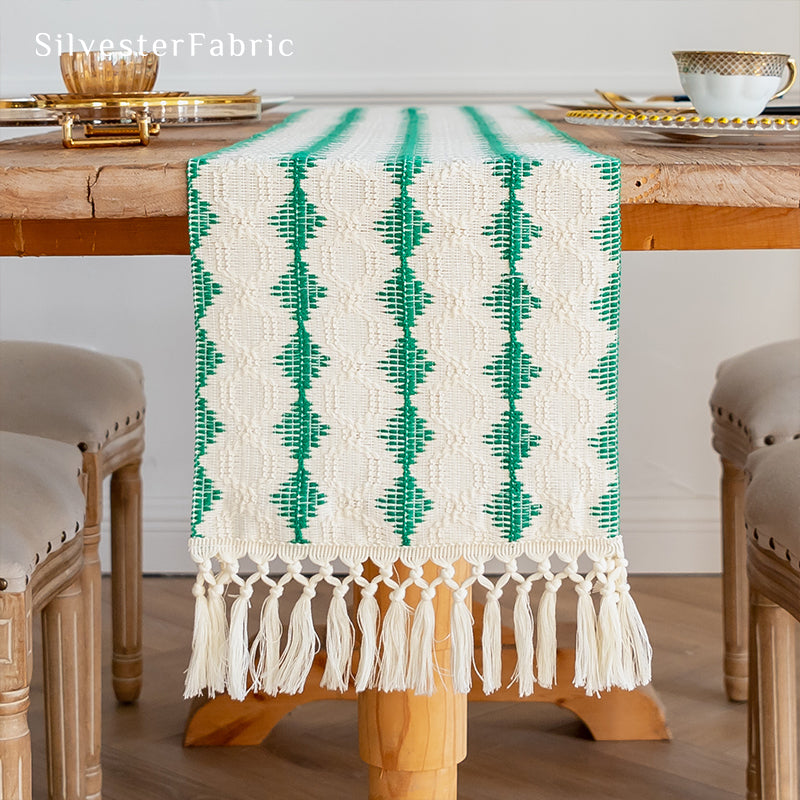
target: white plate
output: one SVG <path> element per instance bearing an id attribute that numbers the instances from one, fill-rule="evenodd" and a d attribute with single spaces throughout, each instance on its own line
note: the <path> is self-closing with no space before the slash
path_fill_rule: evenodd
<path id="1" fill-rule="evenodd" d="M 547 98 L 544 102 L 552 106 L 572 110 L 611 108 L 598 94 L 593 96 L 584 98 L 578 97 Z M 668 109 L 678 111 L 687 111 L 693 108 L 691 103 L 687 101 L 667 101 L 653 102 L 646 99 L 649 95 L 638 96 L 634 95 L 629 103 L 618 103 L 621 107 L 633 109 L 654 110 L 663 110 Z"/>
<path id="2" fill-rule="evenodd" d="M 721 140 L 727 143 L 751 143 L 755 140 L 796 143 L 800 137 L 800 120 L 796 117 L 779 118 L 765 115 L 745 120 L 732 121 L 727 119 L 701 118 L 694 114 L 624 114 L 603 109 L 568 111 L 564 121 L 579 125 L 611 127 L 621 132 L 652 134 L 673 139 L 687 140 Z"/>
<path id="3" fill-rule="evenodd" d="M 265 111 L 288 102 L 294 99 L 293 95 L 284 97 L 274 98 L 262 98 L 261 106 L 261 110 Z"/>

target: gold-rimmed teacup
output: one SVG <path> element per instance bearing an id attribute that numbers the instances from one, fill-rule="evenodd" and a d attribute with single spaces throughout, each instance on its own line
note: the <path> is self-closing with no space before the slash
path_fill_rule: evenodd
<path id="1" fill-rule="evenodd" d="M 150 91 L 154 86 L 158 71 L 158 56 L 153 52 L 141 53 L 125 51 L 81 51 L 72 53 L 65 53 L 60 56 L 60 64 L 63 79 L 68 91 L 73 94 L 94 95 L 117 93 L 138 93 Z"/>
<path id="2" fill-rule="evenodd" d="M 769 101 L 783 96 L 794 83 L 797 71 L 794 59 L 786 54 L 751 51 L 674 51 L 673 55 L 677 64 L 681 85 L 700 115 L 713 117 L 746 118 L 758 116 Z M 788 69 L 788 77 L 783 87 L 779 89 L 783 72 Z"/>

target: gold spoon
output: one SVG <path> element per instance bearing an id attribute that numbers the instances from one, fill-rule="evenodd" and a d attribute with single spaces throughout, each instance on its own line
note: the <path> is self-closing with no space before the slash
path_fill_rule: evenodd
<path id="1" fill-rule="evenodd" d="M 630 105 L 626 106 L 620 105 L 624 103 L 630 104 L 635 103 L 632 99 L 614 92 L 607 92 L 595 89 L 595 93 L 605 100 L 615 110 L 627 113 L 632 110 Z M 644 102 L 648 103 L 655 102 L 673 103 L 676 102 L 676 97 L 669 95 L 658 95 L 647 98 Z M 686 108 L 687 111 L 694 110 Z"/>
<path id="2" fill-rule="evenodd" d="M 618 104 L 622 102 L 630 102 L 630 99 L 612 92 L 605 92 L 595 88 L 595 93 L 599 95 L 603 100 L 616 110 L 624 113 L 628 113 L 630 109 Z"/>

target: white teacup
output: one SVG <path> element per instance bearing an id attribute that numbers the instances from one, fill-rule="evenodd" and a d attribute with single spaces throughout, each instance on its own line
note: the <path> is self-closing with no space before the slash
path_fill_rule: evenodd
<path id="1" fill-rule="evenodd" d="M 785 54 L 737 51 L 674 51 L 673 55 L 677 63 L 681 85 L 700 115 L 713 117 L 746 118 L 758 116 L 769 101 L 783 96 L 794 83 L 797 69 L 794 59 Z M 789 71 L 788 81 L 778 90 L 783 72 L 787 67 Z"/>

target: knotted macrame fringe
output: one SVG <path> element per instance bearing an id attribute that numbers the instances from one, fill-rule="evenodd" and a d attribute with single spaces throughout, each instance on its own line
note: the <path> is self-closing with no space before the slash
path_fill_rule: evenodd
<path id="1" fill-rule="evenodd" d="M 319 564 L 316 572 L 304 575 L 300 561 L 289 561 L 278 579 L 270 577 L 270 558 L 257 561 L 257 570 L 245 580 L 238 575 L 238 561 L 221 558 L 215 574 L 210 558 L 201 560 L 194 590 L 196 604 L 192 654 L 186 676 L 185 697 L 226 691 L 235 699 L 243 699 L 249 691 L 272 695 L 302 691 L 321 644 L 312 619 L 312 604 L 322 581 L 333 587 L 327 610 L 325 640 L 326 662 L 320 685 L 334 691 L 377 689 L 384 691 L 409 690 L 428 696 L 435 691 L 438 676 L 450 676 L 456 693 L 470 692 L 474 673 L 480 677 L 485 694 L 499 690 L 503 681 L 502 621 L 500 599 L 506 589 L 514 588 L 513 623 L 516 659 L 510 682 L 518 685 L 520 697 L 532 694 L 536 684 L 549 689 L 557 679 L 556 605 L 565 581 L 577 594 L 574 684 L 593 695 L 617 686 L 626 689 L 650 682 L 652 650 L 627 582 L 627 561 L 619 555 L 595 559 L 591 569 L 582 575 L 574 558 L 558 570 L 546 556 L 533 571 L 521 572 L 516 558 L 507 558 L 504 573 L 494 577 L 485 575 L 486 557 L 467 558 L 472 574 L 457 580 L 453 561 L 434 559 L 439 575 L 425 579 L 421 565 L 410 565 L 407 578 L 398 579 L 392 560 L 379 565 L 379 574 L 367 579 L 360 563 L 347 563 L 348 574 L 336 576 L 330 562 Z M 437 659 L 435 599 L 438 593 L 450 593 L 449 663 Z M 268 587 L 252 643 L 248 642 L 248 622 L 255 585 L 261 581 Z M 299 583 L 303 591 L 290 610 L 285 634 L 280 619 L 281 597 L 288 583 Z M 471 599 L 485 601 L 479 659 L 476 664 Z M 357 587 L 360 596 L 354 625 L 346 600 L 350 587 Z M 375 594 L 382 583 L 389 591 L 389 605 L 382 618 Z M 413 609 L 405 597 L 410 586 L 419 586 L 419 600 Z M 240 588 L 230 605 L 230 623 L 227 618 L 226 596 L 235 585 Z M 540 584 L 537 601 L 533 589 Z"/>

